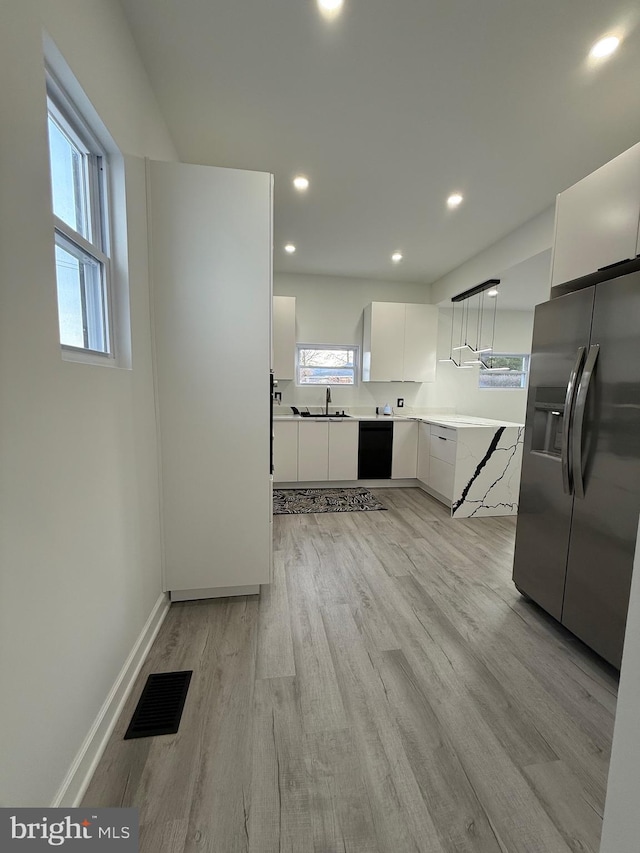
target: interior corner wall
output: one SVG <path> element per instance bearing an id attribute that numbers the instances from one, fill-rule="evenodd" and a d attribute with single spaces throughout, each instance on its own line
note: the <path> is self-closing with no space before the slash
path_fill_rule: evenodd
<path id="1" fill-rule="evenodd" d="M 144 175 L 130 165 L 127 187 L 132 370 L 109 368 L 62 361 L 59 343 L 47 142 L 43 31 L 47 31 L 123 153 L 173 159 L 176 153 L 157 107 L 118 3 L 107 0 L 2 0 L 0 47 L 2 154 L 0 161 L 0 697 L 0 806 L 45 806 L 51 803 L 161 593 L 158 475 L 148 290 Z"/>
<path id="2" fill-rule="evenodd" d="M 437 399 L 444 400 L 446 395 L 457 413 L 518 423 L 524 423 L 526 411 L 527 389 L 479 389 L 479 366 L 459 370 L 452 364 L 439 362 L 437 366 L 436 385 Z M 494 345 L 496 353 L 530 354 L 532 342 L 534 311 L 505 311 L 497 311 Z M 451 338 L 451 310 L 441 308 L 439 314 L 439 342 L 438 359 L 445 359 L 449 357 Z M 469 329 L 475 329 L 477 325 L 477 312 L 471 311 L 469 315 Z M 456 311 L 454 347 L 458 342 L 460 312 Z M 482 343 L 491 343 L 491 338 L 485 338 Z M 454 356 L 460 356 L 458 351 Z"/>
<path id="3" fill-rule="evenodd" d="M 432 284 L 433 302 L 438 304 L 482 282 L 499 275 L 520 263 L 551 248 L 553 242 L 555 215 L 555 204 L 490 246 Z"/>
<path id="4" fill-rule="evenodd" d="M 296 342 L 357 345 L 361 350 L 363 341 L 363 310 L 371 301 L 381 301 L 432 304 L 430 285 L 379 281 L 345 277 L 276 273 L 274 277 L 274 295 L 296 296 Z M 394 405 L 397 397 L 403 397 L 407 407 L 432 407 L 436 405 L 435 389 L 436 383 L 418 383 L 360 382 L 357 387 L 332 387 L 332 405 L 337 408 L 382 406 L 387 403 Z M 303 388 L 296 386 L 294 381 L 279 381 L 278 390 L 282 392 L 282 406 L 311 406 L 324 405 L 324 389 L 315 387 Z"/>

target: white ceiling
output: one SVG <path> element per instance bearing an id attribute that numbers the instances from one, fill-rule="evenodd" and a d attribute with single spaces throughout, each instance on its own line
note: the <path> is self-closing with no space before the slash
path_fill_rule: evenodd
<path id="1" fill-rule="evenodd" d="M 314 0 L 121 0 L 182 161 L 272 171 L 275 175 L 275 269 L 281 271 L 421 282 L 432 282 L 553 203 L 555 194 L 640 140 L 640 9 L 636 0 L 345 0 L 344 14 L 329 24 L 319 15 Z M 585 58 L 594 40 L 611 31 L 620 31 L 625 37 L 619 52 L 595 68 Z M 290 181 L 298 171 L 308 175 L 312 184 L 304 196 L 294 190 Z M 444 199 L 456 189 L 465 194 L 465 202 L 455 213 L 447 210 Z M 390 253 L 399 248 L 405 255 L 401 265 L 391 264 Z M 288 240 L 298 245 L 296 254 L 288 257 L 281 248 Z"/>

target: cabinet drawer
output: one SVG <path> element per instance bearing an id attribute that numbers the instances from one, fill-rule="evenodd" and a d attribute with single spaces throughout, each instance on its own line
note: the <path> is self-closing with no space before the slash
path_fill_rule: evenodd
<path id="1" fill-rule="evenodd" d="M 455 463 L 457 443 L 456 441 L 440 435 L 436 436 L 432 434 L 430 444 L 430 456 L 452 465 Z"/>
<path id="2" fill-rule="evenodd" d="M 457 431 L 455 428 L 447 427 L 431 424 L 430 427 L 430 433 L 432 437 L 436 436 L 448 439 L 453 441 L 457 441 Z"/>
<path id="3" fill-rule="evenodd" d="M 428 485 L 448 500 L 451 501 L 453 496 L 454 476 L 454 465 L 433 456 L 430 457 L 430 468 Z"/>

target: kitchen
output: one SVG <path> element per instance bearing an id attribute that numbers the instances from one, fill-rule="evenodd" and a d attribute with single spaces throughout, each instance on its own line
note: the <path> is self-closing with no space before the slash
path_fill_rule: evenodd
<path id="1" fill-rule="evenodd" d="M 94 371 L 82 365 L 58 365 L 57 343 L 50 331 L 50 318 L 55 316 L 55 299 L 50 290 L 44 300 L 25 285 L 20 292 L 8 290 L 8 309 L 2 337 L 13 355 L 2 362 L 11 365 L 11 375 L 7 377 L 7 406 L 3 397 L 3 435 L 8 437 L 16 463 L 7 468 L 7 498 L 2 515 L 8 526 L 5 540 L 11 562 L 22 568 L 18 576 L 7 578 L 9 593 L 4 600 L 13 604 L 26 596 L 38 598 L 38 611 L 29 622 L 41 640 L 45 625 L 50 627 L 60 659 L 69 663 L 68 671 L 84 671 L 86 683 L 77 709 L 69 710 L 66 696 L 76 693 L 72 677 L 63 676 L 48 651 L 43 654 L 26 645 L 13 651 L 15 659 L 7 671 L 8 684 L 13 683 L 12 671 L 22 672 L 18 690 L 7 691 L 6 696 L 24 696 L 25 703 L 11 702 L 7 714 L 14 740 L 7 748 L 13 785 L 3 795 L 3 802 L 10 802 L 17 791 L 23 801 L 50 802 L 78 750 L 79 734 L 89 731 L 103 701 L 143 627 L 161 590 L 157 568 L 160 560 L 157 503 L 157 466 L 155 448 L 156 418 L 154 414 L 148 291 L 143 284 L 147 262 L 145 225 L 129 235 L 132 278 L 131 312 L 133 321 L 134 372 Z M 557 171 L 550 178 L 554 189 L 540 188 L 538 196 L 534 193 L 526 211 L 524 206 L 506 213 L 492 233 L 484 223 L 470 222 L 464 213 L 474 203 L 471 195 L 456 214 L 447 215 L 445 226 L 430 220 L 436 243 L 450 247 L 457 242 L 464 243 L 466 254 L 457 256 L 458 269 L 451 273 L 444 256 L 440 256 L 438 269 L 423 258 L 419 263 L 433 283 L 429 295 L 418 296 L 416 282 L 424 280 L 415 267 L 413 252 L 407 251 L 398 271 L 388 273 L 399 289 L 393 297 L 379 282 L 387 280 L 380 268 L 356 271 L 343 256 L 336 260 L 344 244 L 355 243 L 361 224 L 351 211 L 348 231 L 333 218 L 323 214 L 324 221 L 334 221 L 333 239 L 326 241 L 324 253 L 334 265 L 318 285 L 335 288 L 331 310 L 336 327 L 342 313 L 339 289 L 345 291 L 344 278 L 349 279 L 354 288 L 369 289 L 369 294 L 363 293 L 358 312 L 351 311 L 351 333 L 348 338 L 328 336 L 330 325 L 323 326 L 321 342 L 359 345 L 360 337 L 356 327 L 366 303 L 400 301 L 410 304 L 428 303 L 446 308 L 451 296 L 490 278 L 501 277 L 520 263 L 551 249 L 554 215 L 547 210 L 555 194 L 638 141 L 638 131 L 631 120 L 616 142 L 601 143 L 598 150 L 572 143 L 571 177 L 563 180 Z M 153 96 L 138 59 L 127 26 L 116 4 L 95 2 L 91 7 L 98 17 L 92 22 L 80 4 L 55 4 L 42 13 L 45 27 L 72 67 L 121 148 L 127 154 L 159 160 L 179 159 L 153 101 Z M 40 77 L 28 70 L 41 65 L 39 29 L 42 17 L 33 9 L 13 13 L 3 40 L 6 78 L 11 80 L 17 70 L 25 88 L 20 105 L 10 98 L 4 114 L 14 118 L 6 124 L 15 175 L 11 177 L 21 222 L 34 222 L 35 249 L 26 244 L 23 232 L 13 225 L 13 211 L 6 211 L 8 245 L 24 246 L 23 252 L 3 251 L 3 281 L 50 282 L 50 209 L 47 213 L 46 178 L 42 165 L 46 160 L 46 147 L 40 136 L 42 129 Z M 458 138 L 472 138 L 475 148 L 495 150 L 495 169 L 488 177 L 489 184 L 477 185 L 475 196 L 486 200 L 496 193 L 496 207 L 501 207 L 500 182 L 491 180 L 497 173 L 508 174 L 509 151 L 518 149 L 523 137 L 498 139 L 504 130 L 497 121 L 493 134 L 490 123 L 481 129 L 472 127 Z M 398 397 L 404 398 L 406 409 L 446 407 L 464 411 L 457 401 L 429 398 L 430 389 L 408 389 L 404 384 L 373 393 L 359 386 L 357 401 L 339 398 L 340 388 L 333 397 L 340 409 L 353 405 L 371 409 L 387 403 L 395 408 Z M 330 185 L 311 174 L 311 183 L 306 200 L 292 195 L 291 215 L 282 213 L 277 226 L 282 233 L 275 242 L 276 252 L 292 235 L 296 219 L 300 221 L 302 235 L 297 247 L 297 258 L 302 257 L 313 228 L 307 213 L 314 192 L 322 192 Z M 33 707 L 42 704 L 43 688 L 35 676 L 41 676 L 48 689 L 50 711 L 57 735 L 55 747 L 45 747 L 46 737 L 22 724 L 27 696 L 34 699 Z M 323 278 L 319 272 L 296 272 L 286 259 L 278 258 L 274 290 L 277 295 L 295 295 L 300 304 L 300 319 L 308 324 L 310 315 L 303 311 L 302 287 L 290 279 L 308 275 Z M 407 180 L 405 196 L 408 213 L 416 222 L 424 220 L 424 211 L 415 207 L 425 193 L 442 207 L 447 192 L 457 188 L 449 174 L 445 194 L 435 185 L 417 187 Z M 116 80 L 105 74 L 96 75 L 89 67 L 89 56 L 80 50 L 69 35 L 72 31 L 93 35 L 99 22 L 103 39 L 95 39 L 95 53 Z M 316 736 L 314 766 L 324 766 L 328 749 L 333 757 L 331 766 L 342 767 L 348 779 L 349 763 L 339 765 L 340 746 L 348 747 L 346 741 L 327 742 Z M 144 206 L 144 174 L 133 170 L 126 202 L 133 220 Z M 383 257 L 388 269 L 393 270 L 388 257 L 399 246 L 400 234 L 380 252 L 381 239 L 376 238 L 364 249 L 369 258 Z M 72 415 L 77 423 L 92 423 L 101 458 L 90 454 L 89 441 L 80 441 L 73 429 Z M 506 526 L 514 522 L 500 518 L 484 520 L 498 548 L 506 548 Z M 69 586 L 85 589 L 85 599 L 102 604 L 79 613 L 70 606 Z M 612 23 L 598 18 L 582 32 L 584 53 L 600 32 Z M 315 620 L 302 590 L 296 585 L 293 589 L 311 628 L 321 636 L 323 628 Z M 42 760 L 47 770 L 37 784 L 21 764 L 20 753 L 29 754 L 32 767 Z M 206 133 L 201 134 L 202 148 L 180 156 L 193 162 L 211 162 Z M 288 648 L 281 626 L 276 622 L 264 626 L 273 639 L 273 648 Z M 431 506 L 433 529 L 442 530 L 447 507 L 434 501 Z M 338 114 L 317 109 L 318 116 L 332 116 L 334 127 L 342 125 L 348 138 L 349 118 L 341 109 Z M 3 614 L 3 629 L 21 634 L 22 628 L 11 608 Z M 260 405 L 252 397 L 250 404 L 240 395 L 216 400 L 220 407 Z M 378 212 L 383 225 L 393 235 L 398 212 L 390 204 L 388 213 Z M 409 519 L 415 511 L 408 496 L 402 503 L 400 488 L 394 499 L 399 512 Z M 354 639 L 336 621 L 325 628 L 335 641 Z M 603 77 L 593 73 L 590 94 L 598 103 L 604 103 L 601 87 Z M 620 100 L 626 102 L 625 113 L 633 115 L 633 91 L 619 86 Z M 235 626 L 252 636 L 255 606 L 249 602 L 246 609 L 248 624 Z M 379 127 L 378 145 L 385 149 L 394 134 Z M 500 395 L 504 398 L 513 392 L 473 390 L 479 399 Z M 300 343 L 320 342 L 307 326 L 299 338 Z M 311 682 L 305 688 L 308 713 L 312 715 L 313 695 Z M 280 673 L 273 678 L 291 678 L 285 653 Z M 47 615 L 45 598 L 56 602 L 56 618 Z M 24 536 L 26 518 L 32 518 L 37 533 Z M 388 194 L 395 178 L 381 176 L 383 192 Z M 496 556 L 496 564 L 509 574 L 504 551 Z M 434 139 L 431 157 L 439 162 L 444 155 Z M 90 760 L 78 759 L 79 776 L 86 775 Z M 386 102 L 393 109 L 398 92 L 386 90 Z M 334 696 L 333 723 L 340 723 L 338 696 Z M 241 166 L 224 160 L 221 142 L 215 159 L 223 165 Z M 301 405 L 322 406 L 322 398 L 298 400 Z M 37 304 L 40 308 L 32 326 L 27 320 L 28 312 Z M 522 418 L 496 412 L 496 418 L 519 423 Z M 269 171 L 269 164 L 255 159 L 248 166 Z M 303 161 L 290 165 L 292 175 L 307 167 Z M 42 140 L 25 152 L 24 138 Z M 357 540 L 363 552 L 369 554 L 365 535 Z M 628 71 L 629 54 L 621 54 L 628 78 L 634 78 Z M 600 699 L 606 704 L 609 700 L 606 688 L 601 685 Z M 338 40 L 325 43 L 326 50 L 337 51 Z M 37 403 L 47 403 L 47 418 L 43 418 Z M 491 605 L 487 600 L 485 629 L 490 623 Z M 276 195 L 285 191 L 285 179 L 276 184 Z M 475 415 L 489 419 L 493 413 L 476 409 Z M 54 684 L 52 672 L 65 679 L 63 685 Z M 374 146 L 369 153 L 375 162 L 381 148 Z M 337 173 L 337 181 L 348 183 L 351 176 Z M 375 84 L 383 88 L 388 79 L 381 74 Z M 544 755 L 544 746 L 537 740 L 534 752 Z M 606 99 L 610 116 L 615 108 L 614 99 Z M 51 507 L 56 507 L 54 527 L 49 523 Z M 18 180 L 31 189 L 29 193 L 20 193 Z M 28 399 L 19 389 L 26 387 L 35 393 Z M 313 537 L 314 546 L 322 550 L 322 538 Z M 375 631 L 375 609 L 367 625 Z M 473 547 L 474 536 L 464 543 L 464 551 Z M 460 734 L 465 733 L 459 717 L 454 721 Z M 230 413 L 240 424 L 241 408 Z M 433 244 L 419 252 L 436 254 Z M 527 220 L 529 224 L 513 231 L 513 225 Z M 103 529 L 113 531 L 105 542 L 101 534 Z M 151 37 L 151 31 L 136 35 L 138 40 Z M 521 121 L 520 126 L 532 136 L 526 121 Z M 69 518 L 82 519 L 82 524 L 71 525 Z M 498 296 L 502 303 L 509 297 L 506 291 Z M 96 493 L 95 482 L 103 483 L 103 490 Z M 549 148 L 542 154 L 554 162 Z M 600 113 L 594 119 L 594 125 L 604 120 Z M 449 347 L 445 342 L 442 358 L 447 356 Z M 386 636 L 380 622 L 378 637 Z M 461 530 L 471 523 L 460 519 Z M 498 717 L 500 725 L 507 726 L 505 717 Z M 156 138 L 151 142 L 152 128 L 157 128 Z M 377 523 L 390 526 L 376 514 Z M 441 53 L 437 58 L 450 68 Z M 511 108 L 517 110 L 518 102 L 510 101 Z M 27 484 L 38 482 L 39 491 Z M 121 57 L 118 67 L 111 57 Z M 354 519 L 343 519 L 341 524 L 350 524 Z M 274 586 L 274 597 L 282 593 Z M 325 657 L 317 665 L 328 665 Z M 283 406 L 287 389 L 283 386 Z M 394 549 L 387 544 L 385 554 Z M 413 135 L 409 124 L 407 138 Z M 550 144 L 543 137 L 538 143 Z M 46 564 L 47 572 L 37 569 Z M 185 607 L 185 614 L 196 612 Z M 403 683 L 395 681 L 397 691 Z M 12 644 L 2 642 L 5 650 Z M 227 393 L 236 394 L 232 386 Z M 375 540 L 384 551 L 385 545 Z M 513 238 L 504 237 L 510 231 Z M 495 703 L 490 706 L 498 713 Z M 260 111 L 246 111 L 258 115 Z M 493 249 L 486 247 L 493 241 Z"/>

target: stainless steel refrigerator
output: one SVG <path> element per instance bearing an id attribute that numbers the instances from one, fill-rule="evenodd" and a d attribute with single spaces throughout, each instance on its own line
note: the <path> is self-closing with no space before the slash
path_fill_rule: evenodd
<path id="1" fill-rule="evenodd" d="M 610 663 L 620 668 L 640 504 L 640 271 L 622 274 L 612 271 L 617 277 L 586 286 L 597 275 L 575 285 L 581 288 L 536 307 L 527 408 L 525 440 L 513 576 L 517 588 L 541 606 Z"/>

